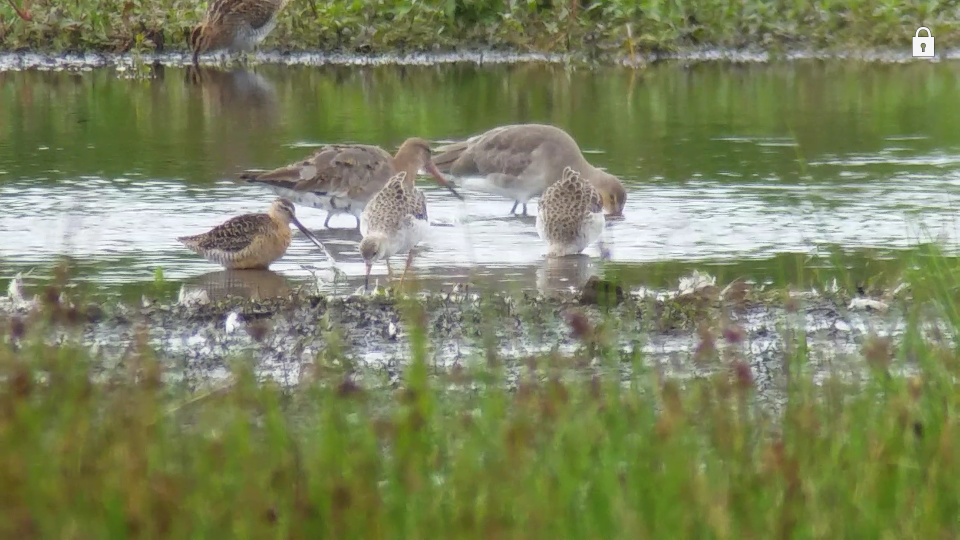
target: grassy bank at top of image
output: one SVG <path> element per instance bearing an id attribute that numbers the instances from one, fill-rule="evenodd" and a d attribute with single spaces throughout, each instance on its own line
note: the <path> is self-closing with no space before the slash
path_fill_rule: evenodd
<path id="1" fill-rule="evenodd" d="M 344 368 L 352 364 L 334 347 L 317 356 L 316 365 L 294 390 L 255 382 L 248 359 L 236 358 L 230 386 L 188 397 L 166 383 L 161 353 L 143 344 L 131 348 L 117 369 L 104 372 L 98 361 L 69 339 L 46 344 L 41 338 L 52 325 L 70 325 L 53 296 L 35 317 L 3 320 L 0 353 L 0 533 L 5 537 L 163 537 L 276 536 L 292 537 L 595 538 L 889 537 L 948 538 L 960 535 L 960 498 L 954 473 L 960 442 L 959 354 L 949 341 L 956 336 L 956 271 L 931 261 L 914 274 L 913 291 L 953 315 L 943 336 L 922 333 L 920 313 L 912 315 L 902 339 L 878 338 L 863 345 L 865 375 L 854 369 L 814 382 L 806 366 L 816 358 L 799 333 L 789 340 L 782 359 L 786 367 L 784 412 L 775 416 L 755 401 L 757 387 L 745 358 L 749 346 L 730 331 L 715 339 L 705 332 L 698 361 L 715 368 L 710 376 L 674 380 L 652 371 L 640 356 L 610 348 L 588 319 L 570 325 L 582 341 L 575 352 L 528 358 L 515 388 L 504 387 L 501 359 L 489 351 L 450 368 L 428 365 L 422 307 L 413 301 L 403 307 L 403 322 L 410 330 L 410 361 L 396 387 L 367 375 L 358 379 Z M 577 370 L 592 363 L 604 367 L 585 377 Z M 621 363 L 630 363 L 630 379 L 621 380 Z"/>
<path id="2" fill-rule="evenodd" d="M 953 42 L 960 28 L 957 6 L 945 1 L 910 3 L 888 1 L 848 0 L 785 1 L 674 0 L 424 0 L 330 1 L 292 0 L 281 15 L 279 25 L 263 45 L 267 48 L 296 51 L 334 50 L 363 53 L 469 48 L 485 48 L 548 52 L 572 52 L 600 58 L 654 50 L 674 50 L 697 47 L 735 48 L 749 46 L 773 50 L 796 48 L 836 49 L 845 48 L 908 48 L 918 25 L 933 28 L 939 49 Z M 47 51 L 84 50 L 112 51 L 185 49 L 190 27 L 200 20 L 207 3 L 182 0 L 81 0 L 65 2 L 34 0 L 9 0 L 0 4 L 0 49 L 28 48 Z"/>

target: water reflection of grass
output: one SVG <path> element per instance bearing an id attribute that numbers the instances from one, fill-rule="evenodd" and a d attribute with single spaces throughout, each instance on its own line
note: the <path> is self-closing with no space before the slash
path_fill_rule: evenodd
<path id="1" fill-rule="evenodd" d="M 529 358 L 516 387 L 505 388 L 503 365 L 493 350 L 449 369 L 428 365 L 426 315 L 417 301 L 403 304 L 403 322 L 410 335 L 409 363 L 399 381 L 353 380 L 351 357 L 330 331 L 327 348 L 297 389 L 284 391 L 255 381 L 248 361 L 236 359 L 231 386 L 201 395 L 184 395 L 166 383 L 158 354 L 142 344 L 129 352 L 118 370 L 104 375 L 95 358 L 69 340 L 52 345 L 37 339 L 52 325 L 69 329 L 91 315 L 61 306 L 56 284 L 41 297 L 45 310 L 32 318 L 11 318 L 3 323 L 6 346 L 0 350 L 0 477 L 4 486 L 0 522 L 5 537 L 142 535 L 147 536 L 245 536 L 418 537 L 768 537 L 773 536 L 956 537 L 957 484 L 951 472 L 960 440 L 958 358 L 953 340 L 960 325 L 957 262 L 929 250 L 905 264 L 907 329 L 901 338 L 875 337 L 862 344 L 863 377 L 850 377 L 851 369 L 815 382 L 808 367 L 817 355 L 800 332 L 789 340 L 780 360 L 786 369 L 784 406 L 776 414 L 755 400 L 757 388 L 739 327 L 728 322 L 705 320 L 696 361 L 717 367 L 712 376 L 678 380 L 654 373 L 639 355 L 625 354 L 610 344 L 613 325 L 570 313 L 569 329 L 579 340 L 577 351 Z M 945 323 L 941 332 L 920 331 L 933 317 Z M 262 340 L 270 328 L 250 326 L 251 335 Z M 622 378 L 624 363 L 632 369 L 627 383 Z M 592 376 L 576 376 L 593 363 Z"/>
<path id="2" fill-rule="evenodd" d="M 960 260 L 954 255 L 930 255 L 932 247 L 924 245 L 909 249 L 848 249 L 835 245 L 821 245 L 812 253 L 779 253 L 769 257 L 734 260 L 668 260 L 644 263 L 607 261 L 603 272 L 632 290 L 641 287 L 660 290 L 675 288 L 680 279 L 696 270 L 709 272 L 721 283 L 743 280 L 771 289 L 824 290 L 833 286 L 834 281 L 846 290 L 863 290 L 865 294 L 877 294 L 896 286 L 916 261 L 935 256 L 952 264 Z M 158 284 L 154 273 L 163 266 L 152 266 L 132 257 L 118 257 L 106 261 L 72 260 L 70 265 L 73 279 L 71 287 L 79 293 L 99 301 L 110 300 L 137 303 L 144 294 L 158 301 L 175 301 L 180 287 L 204 276 L 195 276 L 185 279 L 172 279 L 164 272 L 165 279 Z M 493 287 L 509 287 L 514 293 L 538 287 L 534 273 L 544 267 L 507 266 L 487 272 Z M 49 269 L 56 265 L 55 260 L 40 265 L 8 262 L 0 267 L 0 291 L 5 291 L 10 279 L 19 272 L 32 272 L 25 279 L 30 288 L 41 288 L 56 281 Z M 431 290 L 450 287 L 444 276 L 427 273 Z M 314 282 L 308 277 L 284 276 L 292 288 L 310 286 Z M 581 276 L 568 285 L 576 286 L 587 277 Z M 492 286 L 478 281 L 478 285 L 486 287 Z"/>
<path id="3" fill-rule="evenodd" d="M 945 5 L 931 8 L 902 2 L 868 2 L 861 0 L 820 0 L 809 2 L 773 3 L 757 0 L 745 3 L 699 0 L 681 2 L 612 0 L 602 2 L 564 1 L 445 0 L 370 2 L 341 0 L 327 1 L 290 2 L 266 45 L 286 49 L 337 49 L 360 52 L 442 48 L 473 45 L 559 51 L 633 53 L 637 51 L 708 45 L 730 47 L 757 45 L 768 48 L 807 46 L 822 47 L 895 46 L 908 48 L 918 24 L 934 28 L 939 49 L 957 33 L 957 23 Z M 185 48 L 190 27 L 200 20 L 207 3 L 182 0 L 85 0 L 73 2 L 38 2 L 27 0 L 11 0 L 0 4 L 0 37 L 6 48 L 129 50 L 135 48 Z"/>

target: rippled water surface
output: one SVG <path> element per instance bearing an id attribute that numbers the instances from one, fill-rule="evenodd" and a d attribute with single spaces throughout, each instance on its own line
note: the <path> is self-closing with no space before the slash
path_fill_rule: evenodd
<path id="1" fill-rule="evenodd" d="M 943 240 L 951 250 L 957 235 L 957 188 L 960 183 L 960 137 L 955 62 L 875 65 L 815 61 L 766 66 L 660 65 L 641 71 L 615 70 L 585 71 L 546 66 L 484 67 L 471 66 L 343 68 L 261 66 L 245 71 L 163 69 L 152 81 L 122 78 L 112 69 L 80 73 L 0 72 L 0 283 L 20 270 L 50 267 L 60 254 L 74 258 L 84 279 L 124 291 L 152 283 L 157 267 L 172 282 L 223 278 L 218 268 L 186 250 L 173 238 L 204 231 L 234 215 L 265 210 L 274 196 L 262 187 L 233 182 L 234 175 L 244 168 L 272 168 L 303 157 L 321 142 L 376 143 L 391 151 L 409 135 L 440 141 L 462 138 L 503 123 L 546 122 L 562 126 L 576 138 L 592 162 L 621 177 L 629 191 L 624 220 L 609 223 L 608 242 L 613 263 L 643 281 L 645 274 L 672 275 L 709 265 L 714 273 L 773 275 L 823 251 L 854 254 L 854 261 L 888 257 L 923 240 Z M 473 274 L 526 287 L 574 284 L 601 265 L 594 246 L 583 257 L 550 263 L 534 228 L 535 203 L 528 218 L 507 217 L 511 201 L 469 192 L 465 204 L 425 181 L 433 230 L 414 263 L 417 276 L 439 285 Z M 363 275 L 352 217 L 339 216 L 324 230 L 325 213 L 304 207 L 298 216 L 334 250 L 340 268 L 357 284 Z M 300 265 L 321 263 L 322 255 L 300 235 L 265 280 L 292 284 L 310 275 Z"/>

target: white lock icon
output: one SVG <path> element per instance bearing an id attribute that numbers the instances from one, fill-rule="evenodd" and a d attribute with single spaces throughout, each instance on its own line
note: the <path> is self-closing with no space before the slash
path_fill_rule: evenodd
<path id="1" fill-rule="evenodd" d="M 915 36 L 913 39 L 913 57 L 934 57 L 934 38 L 930 30 L 926 27 L 920 27 L 916 32 Z M 920 37 L 921 31 L 926 31 L 928 37 Z"/>

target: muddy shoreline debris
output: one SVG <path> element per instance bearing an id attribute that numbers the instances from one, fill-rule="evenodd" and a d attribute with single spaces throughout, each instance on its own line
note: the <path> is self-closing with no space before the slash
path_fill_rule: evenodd
<path id="1" fill-rule="evenodd" d="M 142 301 L 141 305 L 114 304 L 99 306 L 75 305 L 49 291 L 32 298 L 19 289 L 0 300 L 0 317 L 27 329 L 49 318 L 39 306 L 60 305 L 63 313 L 75 313 L 48 327 L 48 339 L 77 339 L 103 361 L 105 371 L 120 364 L 133 344 L 146 342 L 167 367 L 168 380 L 194 390 L 220 383 L 229 376 L 230 363 L 241 357 L 253 362 L 257 376 L 292 388 L 315 369 L 333 369 L 365 374 L 389 385 L 397 382 L 410 356 L 411 338 L 417 323 L 424 325 L 433 370 L 440 374 L 473 362 L 497 360 L 505 367 L 508 385 L 514 385 L 531 358 L 552 358 L 569 368 L 570 373 L 591 376 L 599 370 L 617 369 L 628 380 L 635 362 L 673 376 L 695 377 L 730 368 L 736 362 L 748 366 L 761 396 L 775 406 L 783 388 L 785 359 L 801 337 L 809 351 L 809 370 L 821 377 L 838 370 L 855 377 L 864 371 L 863 351 L 872 338 L 896 339 L 906 328 L 900 296 L 868 298 L 838 290 L 794 292 L 770 291 L 739 281 L 719 287 L 710 276 L 692 275 L 675 291 L 625 290 L 617 283 L 598 279 L 589 281 L 580 291 L 512 294 L 482 292 L 459 285 L 447 291 L 398 296 L 382 288 L 371 295 L 325 296 L 312 291 L 297 291 L 282 297 L 252 300 L 238 297 L 186 302 Z M 14 347 L 18 338 L 8 336 L 6 340 Z"/>
<path id="2" fill-rule="evenodd" d="M 902 63 L 915 61 L 910 51 L 898 49 L 885 50 L 876 49 L 860 50 L 820 50 L 806 49 L 773 53 L 759 49 L 696 49 L 673 52 L 653 52 L 630 55 L 614 55 L 589 59 L 577 54 L 481 50 L 468 50 L 453 52 L 404 52 L 369 54 L 333 52 L 294 52 L 264 51 L 252 56 L 256 64 L 299 66 L 425 66 L 459 64 L 488 65 L 535 64 L 551 64 L 614 65 L 634 68 L 665 61 L 689 63 L 714 62 L 762 64 L 777 61 L 817 60 L 849 60 L 880 63 Z M 89 70 L 97 68 L 113 67 L 123 70 L 138 66 L 187 67 L 191 62 L 191 56 L 187 52 L 143 53 L 72 52 L 48 54 L 30 51 L 0 52 L 0 71 L 45 70 Z M 938 57 L 924 61 L 952 60 L 960 55 L 960 50 L 938 50 Z M 221 57 L 217 55 L 208 55 L 200 60 L 202 65 L 218 65 Z"/>

